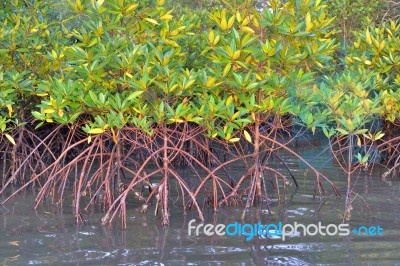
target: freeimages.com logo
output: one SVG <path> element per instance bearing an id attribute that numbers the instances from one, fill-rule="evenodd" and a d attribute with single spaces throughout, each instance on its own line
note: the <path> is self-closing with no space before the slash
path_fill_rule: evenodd
<path id="1" fill-rule="evenodd" d="M 350 224 L 340 224 L 338 225 L 334 224 L 322 225 L 322 223 L 305 225 L 300 223 L 295 222 L 294 224 L 283 224 L 282 222 L 266 224 L 266 225 L 260 222 L 253 224 L 242 224 L 237 222 L 231 223 L 227 225 L 223 224 L 219 224 L 215 225 L 211 224 L 201 224 L 193 225 L 197 221 L 193 218 L 188 225 L 188 232 L 189 236 L 199 236 L 201 233 L 210 236 L 216 235 L 221 236 L 227 235 L 230 236 L 245 236 L 247 241 L 251 240 L 255 237 L 268 237 L 279 238 L 284 241 L 290 236 L 294 235 L 313 236 L 319 235 L 324 236 L 347 236 L 351 233 L 358 235 L 372 236 L 383 235 L 383 228 L 379 226 L 361 226 L 350 230 Z"/>

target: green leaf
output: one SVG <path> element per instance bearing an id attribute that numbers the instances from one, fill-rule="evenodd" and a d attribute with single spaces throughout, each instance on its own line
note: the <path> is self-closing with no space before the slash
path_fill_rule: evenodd
<path id="1" fill-rule="evenodd" d="M 136 91 L 132 93 L 128 96 L 128 98 L 126 99 L 131 100 L 135 99 L 143 93 L 143 91 Z"/>
<path id="2" fill-rule="evenodd" d="M 347 131 L 343 129 L 339 128 L 335 129 L 342 134 L 344 135 L 348 135 L 351 134 Z"/>

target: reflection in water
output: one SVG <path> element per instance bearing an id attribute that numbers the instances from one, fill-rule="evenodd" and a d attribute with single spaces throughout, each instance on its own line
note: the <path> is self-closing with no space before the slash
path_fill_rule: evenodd
<path id="1" fill-rule="evenodd" d="M 360 172 L 353 180 L 353 191 L 360 196 L 354 199 L 351 227 L 365 225 L 379 225 L 384 228 L 384 236 L 364 236 L 332 237 L 292 235 L 285 241 L 275 238 L 257 238 L 247 242 L 244 237 L 212 236 L 188 236 L 187 225 L 190 220 L 197 218 L 195 212 L 190 212 L 184 217 L 182 210 L 173 210 L 170 227 L 162 227 L 152 211 L 144 214 L 137 208 L 131 206 L 128 210 L 128 228 L 122 231 L 117 223 L 111 228 L 100 226 L 101 213 L 95 210 L 86 215 L 87 223 L 82 226 L 75 226 L 71 207 L 65 207 L 62 211 L 50 203 L 42 205 L 38 210 L 31 209 L 35 196 L 33 192 L 21 196 L 0 209 L 0 264 L 5 265 L 47 264 L 98 265 L 269 265 L 352 264 L 394 264 L 400 262 L 400 181 L 391 179 L 383 180 L 380 169 L 376 168 L 370 173 Z M 283 156 L 299 182 L 300 188 L 290 187 L 285 195 L 286 201 L 272 201 L 270 211 L 266 209 L 251 208 L 247 213 L 245 221 L 240 220 L 242 209 L 234 207 L 223 207 L 216 214 L 209 210 L 205 211 L 206 223 L 231 223 L 237 221 L 241 223 L 276 223 L 280 221 L 293 224 L 295 222 L 306 224 L 322 222 L 340 224 L 344 203 L 342 199 L 336 199 L 333 194 L 321 201 L 312 197 L 314 181 L 313 177 L 308 176 L 300 162 L 289 156 Z M 335 181 L 344 193 L 345 179 L 340 170 L 331 162 L 326 154 L 314 160 L 315 152 L 306 151 L 301 154 Z"/>

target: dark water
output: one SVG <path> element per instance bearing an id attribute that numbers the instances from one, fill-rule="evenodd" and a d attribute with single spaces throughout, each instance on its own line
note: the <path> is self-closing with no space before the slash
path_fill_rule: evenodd
<path id="1" fill-rule="evenodd" d="M 196 217 L 196 212 L 189 212 L 185 217 L 180 210 L 172 209 L 171 224 L 168 228 L 161 227 L 158 218 L 153 215 L 153 209 L 144 214 L 137 208 L 128 208 L 128 230 L 121 230 L 117 224 L 112 229 L 100 225 L 101 213 L 94 213 L 88 219 L 87 225 L 75 226 L 71 206 L 60 210 L 50 204 L 45 204 L 37 210 L 33 210 L 34 195 L 27 192 L 5 206 L 0 207 L 0 265 L 174 265 L 393 265 L 400 264 L 400 179 L 382 178 L 383 169 L 375 168 L 370 172 L 356 173 L 353 179 L 353 191 L 360 196 L 354 198 L 350 229 L 362 226 L 379 226 L 383 228 L 383 236 L 350 235 L 346 236 L 306 236 L 299 234 L 292 235 L 284 241 L 278 238 L 263 238 L 257 237 L 247 242 L 243 236 L 188 236 L 188 222 Z M 235 207 L 223 207 L 216 214 L 211 211 L 205 211 L 206 223 L 220 223 L 227 224 L 237 221 L 241 223 L 256 223 L 260 221 L 265 224 L 281 222 L 293 224 L 295 222 L 307 225 L 312 223 L 339 224 L 342 219 L 344 200 L 335 198 L 328 186 L 325 186 L 330 195 L 321 201 L 312 197 L 314 178 L 301 162 L 290 156 L 285 156 L 285 160 L 298 179 L 300 188 L 290 187 L 280 202 L 273 200 L 270 211 L 266 208 L 254 208 L 249 210 L 244 221 L 240 220 L 242 209 Z M 301 151 L 301 154 L 335 182 L 343 193 L 345 189 L 345 177 L 341 169 L 330 161 L 329 153 L 314 149 Z"/>

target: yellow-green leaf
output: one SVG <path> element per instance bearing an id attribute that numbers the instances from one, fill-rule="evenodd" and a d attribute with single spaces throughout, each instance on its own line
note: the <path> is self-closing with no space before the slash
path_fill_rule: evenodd
<path id="1" fill-rule="evenodd" d="M 245 139 L 249 142 L 252 143 L 252 139 L 249 133 L 247 133 L 249 132 L 245 130 L 243 131 Z"/>
<path id="2" fill-rule="evenodd" d="M 195 80 L 190 80 L 189 83 L 188 81 L 184 87 L 184 89 L 187 89 L 188 88 L 195 83 Z"/>
<path id="3" fill-rule="evenodd" d="M 358 42 L 354 42 L 354 46 L 357 48 L 359 48 L 361 44 L 361 39 L 360 38 L 356 41 Z"/>
<path id="4" fill-rule="evenodd" d="M 354 128 L 354 125 L 352 120 L 351 119 L 347 119 L 346 121 L 347 127 L 351 132 Z"/>
<path id="5" fill-rule="evenodd" d="M 261 27 L 260 26 L 259 22 L 256 17 L 253 17 L 252 21 L 254 26 L 257 28 Z"/>
<path id="6" fill-rule="evenodd" d="M 209 77 L 207 81 L 206 86 L 209 87 L 213 86 L 215 83 L 216 79 L 212 77 Z"/>
<path id="7" fill-rule="evenodd" d="M 385 134 L 384 133 L 380 133 L 376 135 L 374 139 L 377 140 L 381 139 Z"/>
<path id="8" fill-rule="evenodd" d="M 237 11 L 236 14 L 236 18 L 239 23 L 240 21 L 241 23 L 242 19 L 241 15 L 239 11 Z"/>
<path id="9" fill-rule="evenodd" d="M 256 32 L 251 28 L 247 26 L 243 26 L 241 29 L 245 32 L 253 34 Z"/>
<path id="10" fill-rule="evenodd" d="M 215 38 L 215 36 L 214 31 L 210 31 L 208 35 L 208 39 L 210 43 L 213 43 Z"/>
<path id="11" fill-rule="evenodd" d="M 226 105 L 225 103 L 226 106 L 230 105 L 231 101 L 232 103 L 233 97 L 231 96 L 229 96 L 226 101 Z"/>
<path id="12" fill-rule="evenodd" d="M 240 113 L 240 111 L 236 111 L 238 112 L 234 113 L 233 117 L 232 115 L 232 120 L 234 120 L 239 117 Z"/>
<path id="13" fill-rule="evenodd" d="M 53 50 L 52 49 L 51 54 L 54 59 L 57 59 L 57 54 L 55 50 Z"/>
<path id="14" fill-rule="evenodd" d="M 228 24 L 225 17 L 221 19 L 221 21 L 220 25 L 222 30 L 227 30 L 228 28 Z"/>
<path id="15" fill-rule="evenodd" d="M 183 123 L 184 121 L 184 120 L 177 118 L 170 118 L 169 121 L 179 123 Z"/>
<path id="16" fill-rule="evenodd" d="M 9 117 L 11 117 L 12 116 L 13 108 L 11 104 L 7 104 L 7 106 Z"/>
<path id="17" fill-rule="evenodd" d="M 228 140 L 230 141 L 228 142 L 235 143 L 233 142 L 237 142 L 241 139 L 239 138 L 233 138 Z"/>
<path id="18" fill-rule="evenodd" d="M 229 18 L 227 27 L 230 28 L 232 27 L 235 20 L 235 16 L 233 16 Z"/>
<path id="19" fill-rule="evenodd" d="M 348 135 L 349 133 L 349 132 L 341 128 L 337 128 L 336 131 L 337 131 L 344 135 Z"/>
<path id="20" fill-rule="evenodd" d="M 369 44 L 373 43 L 372 42 L 371 36 L 369 30 L 370 29 L 367 29 L 366 34 L 366 42 Z"/>
<path id="21" fill-rule="evenodd" d="M 311 21 L 311 17 L 310 13 L 307 13 L 306 18 L 306 31 L 310 31 L 313 27 L 313 25 Z"/>
<path id="22" fill-rule="evenodd" d="M 213 44 L 215 45 L 219 42 L 220 38 L 220 35 L 217 35 L 214 40 Z"/>
<path id="23" fill-rule="evenodd" d="M 15 141 L 12 136 L 6 133 L 5 135 L 8 140 L 14 145 L 16 145 Z"/>
<path id="24" fill-rule="evenodd" d="M 160 20 L 162 20 L 167 21 L 172 19 L 173 17 L 173 16 L 169 14 L 166 14 L 162 16 L 161 15 Z"/>
<path id="25" fill-rule="evenodd" d="M 385 44 L 385 40 L 382 40 L 382 41 L 379 46 L 379 49 L 382 50 L 384 49 L 386 42 Z"/>
<path id="26" fill-rule="evenodd" d="M 156 20 L 149 18 L 144 18 L 145 20 L 153 24 L 158 25 L 158 22 Z"/>
<path id="27" fill-rule="evenodd" d="M 104 132 L 104 129 L 98 128 L 95 128 L 91 129 L 87 132 L 90 134 L 100 134 Z"/>
<path id="28" fill-rule="evenodd" d="M 178 43 L 172 40 L 166 38 L 165 40 L 165 44 L 166 43 L 173 46 L 174 47 L 179 47 Z"/>
<path id="29" fill-rule="evenodd" d="M 139 5 L 137 4 L 133 4 L 129 6 L 125 11 L 127 13 L 128 13 L 133 10 L 137 8 Z"/>
<path id="30" fill-rule="evenodd" d="M 225 67 L 223 72 L 223 76 L 226 76 L 230 70 L 231 68 L 231 63 L 228 63 Z"/>
<path id="31" fill-rule="evenodd" d="M 251 115 L 251 117 L 254 123 L 256 121 L 256 117 L 254 112 L 252 112 Z"/>
<path id="32" fill-rule="evenodd" d="M 43 112 L 46 114 L 50 114 L 55 112 L 55 110 L 50 108 L 47 108 L 43 109 Z"/>
<path id="33" fill-rule="evenodd" d="M 241 50 L 238 50 L 234 52 L 232 56 L 233 61 L 234 60 L 238 59 L 241 53 Z"/>

